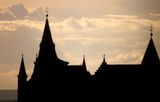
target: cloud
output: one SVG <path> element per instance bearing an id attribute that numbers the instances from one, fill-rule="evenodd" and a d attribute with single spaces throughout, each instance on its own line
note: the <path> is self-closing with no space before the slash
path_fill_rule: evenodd
<path id="1" fill-rule="evenodd" d="M 108 64 L 116 64 L 123 63 L 130 64 L 141 63 L 142 58 L 149 40 L 149 28 L 150 24 L 154 24 L 154 39 L 157 41 L 156 44 L 159 53 L 160 51 L 158 37 L 159 39 L 160 35 L 157 34 L 160 33 L 160 20 L 152 20 L 130 15 L 105 15 L 100 17 L 80 17 L 82 18 L 69 17 L 62 20 L 57 20 L 57 18 L 54 22 L 50 19 L 50 25 L 54 42 L 56 43 L 56 48 L 58 55 L 60 58 L 70 62 L 70 64 L 81 64 L 82 62 L 83 54 L 87 55 L 86 56 L 87 67 L 89 71 L 93 74 L 97 69 L 101 63 L 103 58 L 103 54 L 106 54 L 106 60 Z M 3 11 L 8 13 L 12 19 L 7 18 L 0 21 L 0 44 L 1 48 L 0 59 L 0 70 L 5 73 L 0 73 L 0 77 L 7 77 L 5 80 L 6 80 L 5 84 L 10 83 L 8 84 L 14 83 L 14 87 L 16 87 L 15 82 L 16 78 L 12 80 L 14 80 L 14 82 L 10 79 L 8 77 L 14 77 L 16 76 L 16 71 L 18 71 L 21 58 L 21 54 L 24 53 L 26 67 L 30 77 L 34 66 L 33 62 L 35 61 L 35 57 L 39 50 L 39 43 L 40 43 L 44 27 L 44 23 L 45 19 L 42 17 L 41 19 L 41 13 L 45 13 L 42 8 L 37 8 L 34 10 L 30 11 L 21 4 L 17 5 L 11 6 L 12 10 L 8 9 L 4 10 Z M 22 11 L 25 11 L 25 13 L 20 15 L 19 16 L 17 8 L 22 8 Z M 49 18 L 53 19 L 50 15 Z M 5 86 L 3 83 L 3 89 Z M 11 87 L 10 85 L 5 87 Z M 4 14 L 2 12 L 0 14 Z M 5 79 L 0 79 L 1 80 Z"/>
<path id="2" fill-rule="evenodd" d="M 122 15 L 105 15 L 104 17 L 94 18 L 89 18 L 83 17 L 78 19 L 73 17 L 67 18 L 61 21 L 57 21 L 53 23 L 51 21 L 50 23 L 53 36 L 55 42 L 58 47 L 58 51 L 62 54 L 61 49 L 66 52 L 71 50 L 75 52 L 81 55 L 85 52 L 90 52 L 89 54 L 93 55 L 98 52 L 101 52 L 102 56 L 107 50 L 113 51 L 114 50 L 132 50 L 139 49 L 144 50 L 145 46 L 147 43 L 147 35 L 145 29 L 149 28 L 150 22 L 151 22 L 156 26 L 154 27 L 160 28 L 160 21 L 158 20 L 153 21 L 148 19 L 143 19 L 136 16 Z M 44 26 L 44 22 L 38 21 L 28 20 L 23 20 L 5 21 L 1 21 L 0 24 L 1 38 L 3 38 L 1 41 L 1 45 L 5 47 L 4 45 L 7 44 L 14 44 L 15 47 L 17 47 L 16 44 L 19 45 L 19 50 L 24 44 L 24 47 L 29 47 L 29 43 L 28 45 L 27 42 L 26 38 L 30 39 L 30 44 L 36 41 L 37 45 L 38 45 L 39 40 L 40 42 Z M 79 46 L 79 48 L 75 48 L 75 46 Z M 12 38 L 11 37 L 15 39 L 9 39 L 7 38 Z M 157 33 L 160 30 L 156 30 Z M 25 43 L 21 43 L 21 41 L 23 42 Z M 122 62 L 126 62 L 125 60 Z M 149 31 L 148 34 L 149 36 Z M 112 45 L 117 45 L 115 46 Z M 111 62 L 112 63 L 115 61 Z"/>
<path id="3" fill-rule="evenodd" d="M 114 50 L 112 54 L 108 56 L 108 60 L 109 64 L 110 62 L 114 63 L 123 64 L 140 64 L 142 60 L 143 54 L 144 51 L 140 50 L 135 50 L 137 49 L 126 51 L 125 51 L 118 49 L 119 50 Z"/>
<path id="4" fill-rule="evenodd" d="M 80 18 L 67 18 L 64 20 L 60 22 L 56 22 L 52 24 L 55 32 L 53 35 L 59 49 L 63 51 L 64 55 L 63 57 L 66 57 L 71 63 L 72 64 L 77 63 L 81 63 L 81 59 L 83 54 L 87 54 L 85 55 L 88 56 L 88 60 L 87 64 L 90 71 L 93 73 L 98 67 L 101 62 L 103 53 L 104 54 L 108 54 L 106 56 L 108 60 L 107 60 L 109 64 L 117 64 L 121 63 L 132 64 L 140 64 L 147 46 L 149 39 L 149 34 L 150 34 L 149 30 L 150 24 L 154 24 L 155 28 L 154 34 L 155 38 L 158 38 L 159 28 L 160 23 L 159 22 L 160 20 L 153 20 L 141 18 L 137 16 L 121 15 L 105 15 L 107 16 L 96 18 L 88 18 L 84 17 Z M 159 50 L 158 46 L 157 45 L 157 50 Z M 69 56 L 74 56 L 72 57 L 67 57 Z M 98 62 L 100 63 L 95 63 Z"/>
<path id="5" fill-rule="evenodd" d="M 113 32 L 128 32 L 140 30 L 141 28 L 145 28 L 154 22 L 148 19 L 143 19 L 136 16 L 122 15 L 105 15 L 107 16 L 96 18 L 89 18 L 83 17 L 78 19 L 72 18 L 74 17 L 67 18 L 61 22 L 60 23 L 56 23 L 54 24 L 56 29 L 54 30 L 61 30 L 58 32 L 68 32 L 66 33 L 75 32 L 87 32 L 85 33 L 94 32 L 104 31 Z M 159 21 L 155 21 L 156 24 Z"/>
<path id="6" fill-rule="evenodd" d="M 139 17 L 135 16 L 123 15 L 105 15 L 105 17 L 110 18 L 111 18 L 124 19 L 124 18 L 137 19 Z"/>
<path id="7" fill-rule="evenodd" d="M 36 8 L 30 12 L 29 16 L 31 20 L 42 21 L 45 19 L 45 15 L 44 17 L 45 13 L 42 7 L 37 7 L 39 8 Z"/>
<path id="8" fill-rule="evenodd" d="M 21 19 L 29 15 L 29 13 L 27 9 L 25 8 L 23 4 L 17 4 L 13 5 L 10 7 L 9 8 L 10 11 L 14 13 L 13 14 L 18 18 Z"/>
<path id="9" fill-rule="evenodd" d="M 42 30 L 44 25 L 44 22 L 36 21 L 29 20 L 25 19 L 26 20 L 21 20 L 7 21 L 0 21 L 0 31 L 15 31 L 19 28 L 21 27 L 25 27 L 33 29 Z"/>
<path id="10" fill-rule="evenodd" d="M 1 21 L 8 20 L 15 20 L 16 18 L 16 17 L 9 9 L 4 7 L 0 7 L 0 19 Z"/>
<path id="11" fill-rule="evenodd" d="M 22 19 L 27 19 L 31 20 L 40 21 L 44 20 L 44 16 L 45 14 L 43 9 L 41 8 L 43 7 L 39 7 L 34 9 L 30 11 L 22 4 L 21 3 L 19 4 L 14 4 L 9 7 L 5 8 L 6 7 L 0 7 L 0 12 L 1 10 L 0 15 L 0 20 L 7 21 L 9 20 L 10 21 Z"/>
<path id="12" fill-rule="evenodd" d="M 148 15 L 154 16 L 158 16 L 159 18 L 160 14 L 155 13 L 151 13 Z"/>

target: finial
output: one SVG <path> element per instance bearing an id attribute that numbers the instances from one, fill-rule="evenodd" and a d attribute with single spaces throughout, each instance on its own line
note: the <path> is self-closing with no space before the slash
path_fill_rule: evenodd
<path id="1" fill-rule="evenodd" d="M 103 60 L 105 63 L 105 55 L 104 53 Z"/>
<path id="2" fill-rule="evenodd" d="M 45 10 L 46 16 L 48 19 L 48 8 L 47 6 Z"/>
<path id="3" fill-rule="evenodd" d="M 24 55 L 23 54 L 22 52 L 22 59 Z"/>
<path id="4" fill-rule="evenodd" d="M 86 71 L 86 64 L 85 59 L 85 55 L 83 55 L 83 60 L 82 64 Z"/>
<path id="5" fill-rule="evenodd" d="M 153 34 L 153 25 L 151 25 L 150 30 L 151 31 L 150 35 L 152 38 Z"/>
<path id="6" fill-rule="evenodd" d="M 83 59 L 85 59 L 85 55 L 83 55 Z"/>

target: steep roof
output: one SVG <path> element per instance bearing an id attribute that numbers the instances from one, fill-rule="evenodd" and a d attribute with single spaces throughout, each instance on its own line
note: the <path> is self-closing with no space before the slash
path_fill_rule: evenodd
<path id="1" fill-rule="evenodd" d="M 82 65 L 85 70 L 87 70 L 86 67 L 85 55 L 83 55 L 83 60 Z"/>
<path id="2" fill-rule="evenodd" d="M 27 76 L 24 63 L 23 54 L 22 56 L 21 63 L 19 72 L 18 77 L 27 77 Z"/>
<path id="3" fill-rule="evenodd" d="M 47 13 L 46 18 L 46 20 L 44 29 L 42 39 L 40 45 L 40 49 L 38 58 L 38 60 L 40 56 L 41 58 L 42 59 L 47 58 L 49 60 L 53 60 L 53 59 L 59 62 L 63 63 L 68 64 L 68 62 L 62 60 L 57 57 L 57 55 L 54 42 L 53 42 L 51 33 L 49 24 L 48 15 Z"/>
<path id="4" fill-rule="evenodd" d="M 105 56 L 104 54 L 103 60 L 100 66 L 101 67 L 108 65 L 107 64 L 106 59 L 105 61 Z"/>
<path id="5" fill-rule="evenodd" d="M 158 54 L 157 52 L 152 38 L 153 34 L 151 32 L 151 37 L 148 45 L 145 53 L 142 61 L 143 66 L 144 64 L 147 65 L 154 64 L 158 64 L 159 63 L 159 59 Z"/>
<path id="6" fill-rule="evenodd" d="M 41 40 L 41 45 L 43 44 L 47 44 L 45 43 L 50 44 L 54 44 L 52 38 L 50 28 L 48 19 L 48 15 L 46 15 L 46 20 L 44 29 L 43 33 L 42 42 Z"/>

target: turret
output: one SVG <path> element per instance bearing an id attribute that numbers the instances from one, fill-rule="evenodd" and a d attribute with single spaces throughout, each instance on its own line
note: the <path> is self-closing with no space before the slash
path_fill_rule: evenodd
<path id="1" fill-rule="evenodd" d="M 106 66 L 107 64 L 105 59 L 105 55 L 104 54 L 103 59 L 101 66 Z"/>
<path id="2" fill-rule="evenodd" d="M 36 58 L 35 64 L 33 72 L 31 79 L 32 80 L 36 80 L 43 83 L 42 81 L 46 81 L 49 82 L 53 81 L 53 78 L 59 78 L 63 72 L 64 67 L 66 67 L 68 63 L 68 62 L 62 60 L 58 58 L 55 47 L 55 44 L 52 38 L 52 36 L 49 24 L 49 16 L 47 12 L 46 17 L 46 19 L 43 33 L 41 42 L 40 43 L 40 48 L 39 53 Z"/>
<path id="3" fill-rule="evenodd" d="M 82 65 L 85 70 L 87 71 L 85 59 L 85 55 L 83 55 L 83 61 Z"/>
<path id="4" fill-rule="evenodd" d="M 145 53 L 142 61 L 142 65 L 155 65 L 159 64 L 159 57 L 154 44 L 153 37 L 153 31 L 152 33 L 153 30 L 151 25 L 151 30 L 149 31 L 151 31 L 150 35 L 151 37 L 148 45 Z"/>
<path id="5" fill-rule="evenodd" d="M 26 89 L 27 83 L 27 76 L 24 63 L 23 54 L 22 57 L 19 73 L 18 76 L 18 102 L 24 102 L 25 100 Z"/>

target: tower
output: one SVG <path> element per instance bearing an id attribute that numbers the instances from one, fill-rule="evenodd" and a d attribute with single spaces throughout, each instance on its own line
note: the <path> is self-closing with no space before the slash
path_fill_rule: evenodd
<path id="1" fill-rule="evenodd" d="M 36 57 L 33 73 L 30 80 L 28 82 L 28 99 L 27 97 L 28 102 L 33 101 L 50 101 L 56 98 L 63 89 L 64 76 L 65 70 L 68 66 L 68 62 L 59 59 L 56 53 L 55 45 L 52 39 L 50 27 L 49 25 L 48 14 L 46 14 L 46 18 L 45 25 L 42 37 L 42 39 L 40 43 L 40 48 L 39 53 Z M 56 95 L 56 96 L 53 96 L 53 94 Z M 49 93 L 54 93 L 52 94 Z"/>
<path id="2" fill-rule="evenodd" d="M 159 80 L 160 75 L 159 74 L 160 70 L 159 68 L 160 64 L 159 61 L 159 57 L 154 44 L 153 37 L 153 32 L 152 25 L 150 31 L 151 31 L 150 35 L 151 37 L 145 53 L 141 64 L 144 69 L 145 77 L 145 85 L 148 85 L 146 86 L 150 88 L 144 89 L 147 90 L 148 94 L 152 93 L 156 93 L 159 92 L 159 82 L 156 80 Z"/>
<path id="3" fill-rule="evenodd" d="M 55 49 L 55 45 L 52 39 L 49 23 L 48 16 L 48 14 L 46 14 L 46 20 L 44 29 L 42 39 L 40 45 L 40 50 L 35 62 L 35 66 L 33 74 L 32 73 L 32 77 L 31 79 L 42 81 L 42 79 L 46 81 L 46 79 L 48 80 L 52 78 L 53 79 L 55 78 L 56 79 L 59 75 L 63 73 L 62 70 L 63 72 L 63 67 L 66 67 L 68 63 L 69 62 L 63 61 L 57 57 L 56 51 Z"/>
<path id="4" fill-rule="evenodd" d="M 26 91 L 27 81 L 27 76 L 24 63 L 23 54 L 22 57 L 19 73 L 18 76 L 18 102 L 25 102 L 26 97 L 25 99 L 26 94 L 25 96 Z"/>

